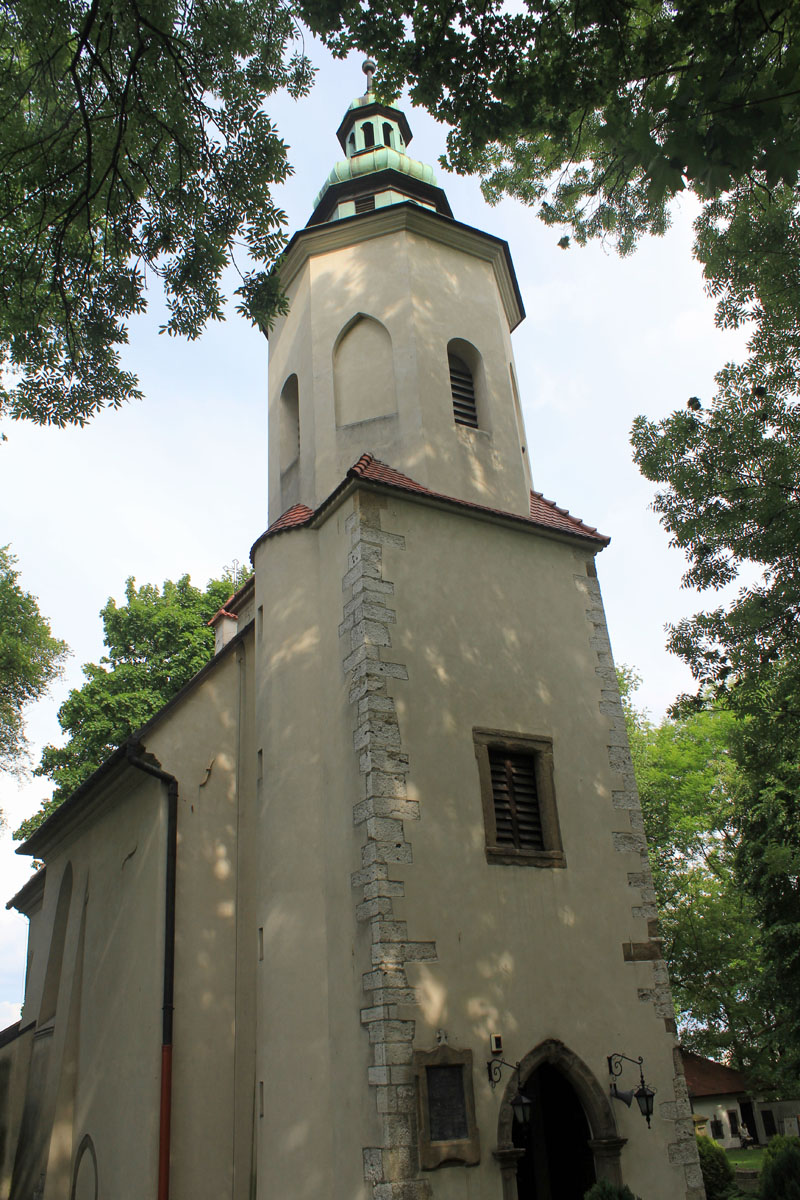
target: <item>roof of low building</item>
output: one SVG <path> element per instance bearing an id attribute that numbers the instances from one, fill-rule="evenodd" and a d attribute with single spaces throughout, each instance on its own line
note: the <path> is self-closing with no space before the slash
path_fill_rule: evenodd
<path id="1" fill-rule="evenodd" d="M 682 1050 L 682 1057 L 687 1086 L 690 1097 L 699 1097 L 747 1092 L 748 1088 L 743 1074 L 739 1071 L 688 1051 Z"/>

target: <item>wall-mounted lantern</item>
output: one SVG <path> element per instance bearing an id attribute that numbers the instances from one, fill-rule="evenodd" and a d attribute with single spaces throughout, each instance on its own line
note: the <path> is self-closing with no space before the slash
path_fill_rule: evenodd
<path id="1" fill-rule="evenodd" d="M 521 1090 L 520 1063 L 511 1064 L 499 1057 L 501 1043 L 499 1035 L 492 1035 L 492 1052 L 496 1056 L 487 1061 L 487 1068 L 488 1078 L 493 1090 L 501 1079 L 503 1066 L 508 1067 L 517 1073 L 517 1091 L 511 1101 L 511 1107 L 516 1121 L 525 1129 L 529 1128 L 532 1114 L 533 1103 L 529 1097 Z M 495 1045 L 499 1046 L 497 1051 Z"/>
<path id="2" fill-rule="evenodd" d="M 619 1053 L 615 1053 L 607 1057 L 609 1073 L 613 1078 L 610 1086 L 611 1096 L 630 1107 L 633 1099 L 636 1099 L 640 1111 L 647 1121 L 648 1128 L 651 1127 L 651 1118 L 653 1114 L 655 1090 L 651 1088 L 646 1084 L 643 1073 L 643 1057 L 635 1059 Z M 617 1088 L 616 1080 L 621 1074 L 623 1061 L 627 1061 L 639 1067 L 640 1081 L 638 1088 L 622 1091 Z"/>

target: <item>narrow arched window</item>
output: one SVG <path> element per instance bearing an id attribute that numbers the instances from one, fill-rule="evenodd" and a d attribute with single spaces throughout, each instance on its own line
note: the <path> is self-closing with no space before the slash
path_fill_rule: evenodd
<path id="1" fill-rule="evenodd" d="M 355 133 L 354 131 L 350 133 L 348 140 L 348 147 L 351 155 L 356 152 L 356 142 Z"/>
<path id="2" fill-rule="evenodd" d="M 385 146 L 390 147 L 392 146 L 392 125 L 388 122 L 383 122 L 383 142 Z"/>
<path id="3" fill-rule="evenodd" d="M 370 122 L 365 122 L 362 127 L 363 131 L 365 148 L 368 149 L 374 147 L 375 143 L 375 137 L 373 124 Z"/>
<path id="4" fill-rule="evenodd" d="M 473 428 L 478 428 L 478 418 L 474 379 L 472 372 L 464 360 L 453 353 L 448 353 L 448 359 L 451 389 L 455 422 Z"/>

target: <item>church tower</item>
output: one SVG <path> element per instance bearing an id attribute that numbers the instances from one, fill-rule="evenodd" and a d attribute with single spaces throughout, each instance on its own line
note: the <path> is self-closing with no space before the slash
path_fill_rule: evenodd
<path id="1" fill-rule="evenodd" d="M 529 509 L 530 479 L 509 334 L 525 316 L 507 243 L 456 221 L 430 167 L 407 154 L 412 132 L 402 111 L 378 103 L 370 90 L 350 106 L 337 133 L 347 159 L 336 164 L 321 189 L 308 225 L 293 237 L 281 265 L 281 280 L 291 307 L 271 333 L 269 379 L 270 521 L 298 502 L 317 508 L 367 447 L 422 485 L 451 496 L 526 516 Z"/>
<path id="2" fill-rule="evenodd" d="M 525 315 L 507 244 L 455 220 L 430 168 L 409 157 L 410 129 L 403 112 L 376 100 L 367 63 L 368 91 L 351 104 L 337 132 L 346 157 L 329 172 L 307 226 L 292 237 L 280 271 L 290 308 L 271 333 L 269 366 L 270 526 L 253 547 L 256 609 L 255 732 L 259 758 L 258 923 L 263 949 L 257 983 L 258 1195 L 369 1200 L 580 1200 L 595 1179 L 622 1181 L 649 1200 L 700 1200 L 703 1194 L 657 923 L 642 824 L 594 563 L 608 539 L 532 491 L 510 336 Z M 650 1124 L 611 1095 L 642 1088 L 655 1104 Z M 516 1120 L 511 1102 L 522 1093 L 529 1121 Z"/>
<path id="3" fill-rule="evenodd" d="M 45 864 L 9 903 L 31 920 L 22 1021 L 0 1033 L 0 1192 L 14 1200 L 96 1200 L 110 1196 L 187 1200 L 580 1200 L 596 1180 L 626 1183 L 642 1200 L 704 1200 L 641 819 L 595 565 L 608 539 L 532 489 L 510 337 L 524 313 L 507 244 L 454 218 L 430 168 L 410 157 L 411 130 L 403 112 L 376 100 L 367 63 L 368 91 L 350 106 L 337 132 L 343 152 L 280 264 L 289 309 L 271 332 L 269 363 L 269 526 L 252 547 L 253 575 L 215 617 L 214 658 L 44 821 L 19 851 Z"/>

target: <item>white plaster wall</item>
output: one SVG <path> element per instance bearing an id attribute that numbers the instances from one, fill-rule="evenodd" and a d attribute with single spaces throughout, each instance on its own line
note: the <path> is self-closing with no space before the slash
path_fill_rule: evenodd
<path id="1" fill-rule="evenodd" d="M 113 784 L 85 798 L 86 814 L 49 853 L 43 907 L 33 920 L 24 1018 L 37 1020 L 57 898 L 66 864 L 72 864 L 73 888 L 54 1025 L 36 1035 L 44 1050 L 37 1128 L 50 1148 L 46 1196 L 66 1196 L 78 1147 L 86 1134 L 91 1137 L 97 1156 L 100 1195 L 140 1196 L 156 1194 L 163 984 L 167 797 L 165 784 L 132 768 L 123 768 Z M 250 1197 L 255 1037 L 255 947 L 253 819 L 255 756 L 252 746 L 252 660 L 246 637 L 214 661 L 214 669 L 146 734 L 146 752 L 177 778 L 179 787 L 176 918 L 171 1194 L 176 1200 L 204 1195 Z M 61 1107 L 68 1119 L 51 1132 L 55 1096 L 63 1093 L 67 1015 L 78 983 L 78 937 L 84 908 L 86 924 L 73 1103 Z M 38 1083 L 33 1075 L 21 1082 L 22 1094 Z"/>
<path id="2" fill-rule="evenodd" d="M 358 777 L 337 629 L 341 617 L 342 517 L 338 514 L 319 532 L 301 530 L 263 542 L 256 559 L 256 603 L 263 608 L 263 637 L 257 641 L 256 748 L 263 753 L 263 779 L 258 793 L 259 925 L 263 930 L 264 958 L 259 964 L 257 1082 L 263 1085 L 263 1116 L 257 1116 L 258 1196 L 291 1196 L 295 1200 L 315 1200 L 322 1196 L 367 1200 L 360 1156 L 375 1124 L 374 1101 L 366 1085 L 367 1045 L 360 1023 L 363 930 L 356 928 L 350 872 L 358 867 L 358 845 L 351 818 Z"/>
<path id="3" fill-rule="evenodd" d="M 46 1195 L 59 1195 L 70 1177 L 72 1160 L 82 1138 L 88 1133 L 96 1146 L 101 1187 L 124 1174 L 130 1195 L 146 1195 L 154 1190 L 156 1174 L 161 1008 L 161 964 L 163 960 L 163 870 L 165 825 L 161 793 L 155 781 L 143 777 L 130 787 L 117 781 L 95 819 L 74 832 L 49 855 L 42 914 L 31 930 L 35 939 L 24 1007 L 25 1021 L 36 1020 L 48 954 L 52 920 L 64 870 L 72 863 L 73 882 L 55 1020 L 37 1033 L 32 1051 L 39 1049 L 43 1072 L 31 1073 L 23 1086 L 37 1109 L 37 1142 L 42 1140 L 49 1160 Z M 74 1078 L 63 1077 L 70 1004 L 80 994 L 76 1067 Z M 68 1099 L 60 1110 L 69 1123 L 51 1129 L 57 1095 Z M 84 958 L 79 955 L 81 922 L 85 912 Z"/>
<path id="4" fill-rule="evenodd" d="M 406 666 L 409 679 L 390 682 L 404 751 L 409 754 L 409 798 L 420 800 L 421 820 L 405 824 L 414 859 L 390 876 L 405 881 L 405 898 L 396 900 L 394 918 L 407 922 L 409 939 L 436 943 L 437 960 L 407 966 L 422 1002 L 400 1008 L 399 1017 L 416 1022 L 415 1047 L 431 1048 L 441 1027 L 453 1045 L 473 1050 L 477 1112 L 483 1152 L 479 1167 L 443 1169 L 426 1175 L 434 1196 L 446 1200 L 501 1196 L 499 1168 L 493 1158 L 502 1088 L 493 1093 L 484 1078 L 490 1032 L 503 1033 L 505 1056 L 515 1061 L 548 1037 L 563 1040 L 607 1087 L 606 1056 L 616 1051 L 644 1058 L 648 1082 L 657 1089 L 656 1115 L 650 1132 L 635 1107 L 613 1106 L 620 1135 L 628 1139 L 622 1159 L 625 1182 L 650 1200 L 670 1200 L 688 1193 L 682 1161 L 670 1159 L 676 1111 L 672 1038 L 652 1002 L 653 964 L 623 961 L 623 943 L 648 941 L 647 919 L 631 914 L 640 897 L 627 875 L 642 870 L 639 855 L 615 850 L 611 834 L 630 827 L 611 799 L 620 782 L 609 766 L 609 718 L 600 713 L 600 683 L 585 597 L 574 577 L 586 579 L 587 549 L 398 499 L 382 500 L 381 529 L 405 537 L 405 547 L 383 546 L 382 577 L 395 583 L 387 602 L 398 615 L 382 659 Z M 346 525 L 354 503 L 348 498 L 322 526 L 269 538 L 256 554 L 256 595 L 264 613 L 256 702 L 256 743 L 263 751 L 259 880 L 265 960 L 260 966 L 258 1079 L 265 1081 L 265 1112 L 259 1122 L 259 1193 L 282 1195 L 290 1178 L 293 1196 L 370 1197 L 361 1175 L 361 1148 L 381 1145 L 374 1087 L 367 1084 L 368 1036 L 358 1014 L 368 1002 L 360 978 L 371 966 L 368 928 L 355 922 L 350 874 L 359 868 L 363 835 L 352 830 L 352 808 L 364 795 L 353 744 L 355 709 L 348 700 L 336 627 L 342 607 L 342 577 L 351 563 Z M 485 862 L 483 820 L 472 738 L 473 725 L 553 737 L 558 812 L 568 867 L 564 870 L 489 865 Z"/>
<path id="5" fill-rule="evenodd" d="M 705 1132 L 706 1135 L 725 1149 L 738 1148 L 742 1145 L 740 1135 L 732 1136 L 728 1114 L 732 1110 L 736 1112 L 739 1123 L 739 1131 L 746 1133 L 746 1128 L 743 1121 L 737 1097 L 733 1094 L 711 1097 L 692 1098 L 692 1107 L 694 1112 L 709 1119 Z M 717 1118 L 722 1122 L 723 1130 L 723 1136 L 719 1138 L 713 1136 L 711 1128 L 711 1118 Z"/>
<path id="6" fill-rule="evenodd" d="M 800 1136 L 800 1100 L 791 1100 L 787 1101 L 756 1102 L 754 1106 L 760 1142 L 766 1143 L 770 1140 L 765 1131 L 762 1113 L 764 1109 L 771 1110 L 775 1123 L 777 1133 L 789 1136 Z"/>
<path id="7" fill-rule="evenodd" d="M 147 736 L 147 748 L 179 783 L 177 865 L 171 1194 L 175 1200 L 191 1200 L 199 1195 L 247 1197 L 249 1188 L 253 1092 L 255 935 L 253 908 L 252 825 L 255 761 L 246 701 L 252 694 L 248 650 L 252 637 L 214 661 L 214 670 Z"/>
<path id="8" fill-rule="evenodd" d="M 508 323 L 492 264 L 471 249 L 449 246 L 419 232 L 401 230 L 314 254 L 289 283 L 290 314 L 278 322 L 270 337 L 270 444 L 278 444 L 279 395 L 287 377 L 295 371 L 299 379 L 301 440 L 299 500 L 314 509 L 335 487 L 365 449 L 433 490 L 522 514 L 527 513 L 529 484 L 517 430 L 509 368 L 513 360 Z M 391 335 L 398 413 L 387 417 L 384 398 L 376 393 L 374 417 L 336 429 L 332 350 L 342 330 L 360 312 L 381 322 Z M 488 404 L 486 428 L 476 431 L 454 424 L 446 345 L 455 337 L 471 342 L 483 356 Z M 285 510 L 288 493 L 280 494 L 276 450 L 270 452 L 270 522 Z M 363 365 L 365 378 L 380 374 L 367 359 Z M 432 231 L 440 219 L 432 215 Z"/>
<path id="9" fill-rule="evenodd" d="M 609 768 L 609 726 L 599 708 L 600 688 L 583 599 L 573 576 L 585 574 L 586 550 L 399 501 L 388 505 L 382 528 L 404 533 L 406 549 L 384 548 L 384 569 L 395 583 L 396 631 L 391 652 L 408 667 L 409 682 L 393 685 L 404 746 L 410 756 L 409 793 L 420 800 L 421 820 L 413 838 L 414 864 L 400 870 L 407 879 L 406 899 L 397 903 L 414 939 L 436 940 L 439 961 L 409 968 L 423 997 L 414 1044 L 432 1048 L 437 1028 L 446 1028 L 451 1044 L 472 1048 L 476 1060 L 475 1094 L 485 1156 L 474 1173 L 457 1170 L 436 1174 L 434 1195 L 444 1197 L 489 1195 L 498 1170 L 491 1159 L 501 1094 L 491 1091 L 484 1074 L 491 1032 L 503 1033 L 505 1056 L 515 1062 L 547 1037 L 562 1040 L 606 1084 L 606 1056 L 615 1051 L 645 1058 L 648 1082 L 657 1089 L 658 1101 L 673 1101 L 673 1040 L 651 1004 L 637 999 L 638 988 L 652 988 L 652 964 L 623 962 L 622 942 L 648 940 L 647 923 L 630 915 L 637 896 L 628 885 L 627 872 L 638 870 L 638 856 L 618 853 L 611 834 L 624 827 L 610 797 L 617 783 Z M 472 731 L 475 726 L 553 737 L 556 796 L 567 868 L 563 870 L 488 864 Z M 620 1134 L 630 1140 L 623 1153 L 623 1176 L 635 1192 L 669 1200 L 681 1193 L 682 1169 L 666 1162 L 673 1127 L 657 1117 L 650 1132 L 637 1110 L 614 1106 Z"/>

